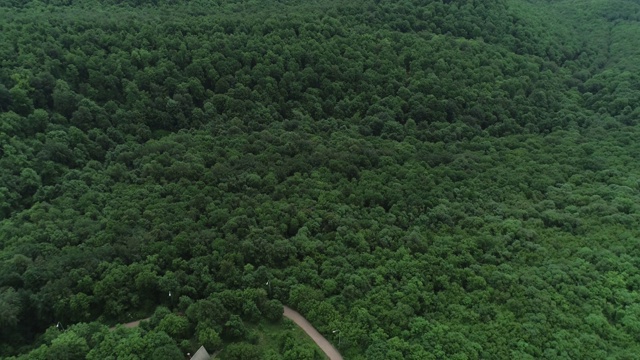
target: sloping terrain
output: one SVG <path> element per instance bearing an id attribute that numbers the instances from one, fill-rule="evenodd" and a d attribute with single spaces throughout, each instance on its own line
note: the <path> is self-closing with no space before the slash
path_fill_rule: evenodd
<path id="1" fill-rule="evenodd" d="M 195 341 L 219 347 L 224 341 L 261 358 L 244 323 L 275 320 L 284 303 L 299 311 L 325 336 L 340 328 L 342 354 L 354 359 L 571 359 L 636 358 L 640 336 L 639 156 L 640 74 L 638 1 L 353 1 L 126 2 L 54 0 L 0 2 L 0 312 L 0 356 L 35 359 L 63 353 L 75 358 L 155 354 L 159 342 L 171 347 L 156 354 L 192 353 Z M 96 322 L 127 322 L 131 312 L 147 315 L 160 306 L 189 315 L 182 318 L 161 307 L 153 328 L 107 336 Z M 285 338 L 275 356 L 313 357 L 313 352 L 294 348 Z M 60 334 L 54 325 L 60 321 L 74 330 Z"/>

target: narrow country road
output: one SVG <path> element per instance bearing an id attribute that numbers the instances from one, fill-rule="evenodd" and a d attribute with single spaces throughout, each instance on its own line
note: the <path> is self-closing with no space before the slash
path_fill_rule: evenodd
<path id="1" fill-rule="evenodd" d="M 133 328 L 139 326 L 140 322 L 145 321 L 151 319 L 149 318 L 144 318 L 146 319 L 142 319 L 127 323 L 121 324 L 122 325 L 126 328 Z M 111 327 L 110 330 L 113 330 L 117 327 L 113 326 L 115 327 Z"/>
<path id="2" fill-rule="evenodd" d="M 343 358 L 336 348 L 313 327 L 302 315 L 290 308 L 284 305 L 284 316 L 288 318 L 298 325 L 301 329 L 307 333 L 320 348 L 329 358 L 331 360 L 342 360 Z"/>
<path id="3" fill-rule="evenodd" d="M 284 311 L 283 315 L 291 320 L 301 328 L 319 347 L 327 356 L 331 360 L 343 360 L 342 356 L 334 346 L 311 325 L 301 314 L 286 306 L 284 306 Z M 141 321 L 149 320 L 149 318 L 143 319 L 123 324 L 122 325 L 127 328 L 138 327 Z M 212 359 L 220 352 L 220 351 L 213 354 Z M 114 330 L 115 326 L 109 329 Z"/>
<path id="4" fill-rule="evenodd" d="M 149 320 L 151 318 L 145 318 L 147 319 L 143 319 L 127 323 L 123 324 L 123 326 L 127 328 L 131 328 L 139 326 L 140 322 L 143 321 Z"/>

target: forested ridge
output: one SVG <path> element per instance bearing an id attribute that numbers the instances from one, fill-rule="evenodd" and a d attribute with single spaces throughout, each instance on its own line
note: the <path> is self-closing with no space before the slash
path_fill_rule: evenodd
<path id="1" fill-rule="evenodd" d="M 640 357 L 640 164 L 640 35 L 640 2 L 636 0 L 494 0 L 216 1 L 0 0 L 0 349 L 0 357 L 11 359 L 176 359 L 204 344 L 212 351 L 224 348 L 223 359 L 316 359 L 321 355 L 288 333 L 279 337 L 276 350 L 261 351 L 259 331 L 265 323 L 281 321 L 283 303 L 297 310 L 331 341 L 350 359 L 635 359 Z M 154 314 L 141 328 L 110 331 L 108 325 Z"/>

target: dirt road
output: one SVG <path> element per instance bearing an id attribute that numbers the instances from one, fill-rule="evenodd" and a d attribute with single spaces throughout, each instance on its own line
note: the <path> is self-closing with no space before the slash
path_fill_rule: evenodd
<path id="1" fill-rule="evenodd" d="M 301 314 L 286 306 L 284 306 L 284 311 L 283 315 L 291 320 L 299 326 L 305 333 L 309 335 L 312 339 L 329 358 L 331 360 L 343 360 L 343 358 L 336 348 L 313 327 Z M 141 321 L 150 320 L 148 318 L 122 324 L 124 327 L 131 328 L 139 326 Z M 116 329 L 114 327 L 109 330 Z M 216 353 L 212 358 L 215 357 Z"/>
<path id="2" fill-rule="evenodd" d="M 294 322 L 307 333 L 320 348 L 329 358 L 331 360 L 342 360 L 343 358 L 336 348 L 313 327 L 302 315 L 290 308 L 284 305 L 284 316 L 290 319 Z"/>
<path id="3" fill-rule="evenodd" d="M 143 321 L 149 320 L 149 318 L 147 318 L 145 319 L 139 320 L 123 324 L 123 326 L 127 328 L 131 328 L 139 326 L 140 322 Z"/>
<path id="4" fill-rule="evenodd" d="M 146 319 L 142 319 L 135 321 L 131 322 L 122 324 L 125 328 L 133 328 L 139 326 L 140 322 L 143 321 L 149 320 L 151 318 L 144 318 Z M 111 327 L 110 330 L 114 330 L 115 329 L 115 325 L 114 327 Z"/>

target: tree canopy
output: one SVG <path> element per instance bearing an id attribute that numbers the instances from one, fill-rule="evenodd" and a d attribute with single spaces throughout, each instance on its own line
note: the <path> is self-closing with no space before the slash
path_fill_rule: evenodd
<path id="1" fill-rule="evenodd" d="M 264 321 L 280 322 L 283 303 L 301 312 L 350 359 L 633 359 L 640 353 L 640 225 L 640 146 L 636 140 L 640 134 L 640 5 L 637 1 L 495 0 L 226 1 L 136 0 L 4 0 L 0 2 L 0 268 L 0 357 L 15 359 L 73 359 L 176 358 L 204 343 L 213 350 L 227 347 L 229 358 L 313 359 L 319 354 L 284 337 L 277 353 L 261 354 L 251 327 Z M 153 314 L 142 328 L 109 330 L 107 325 Z"/>

